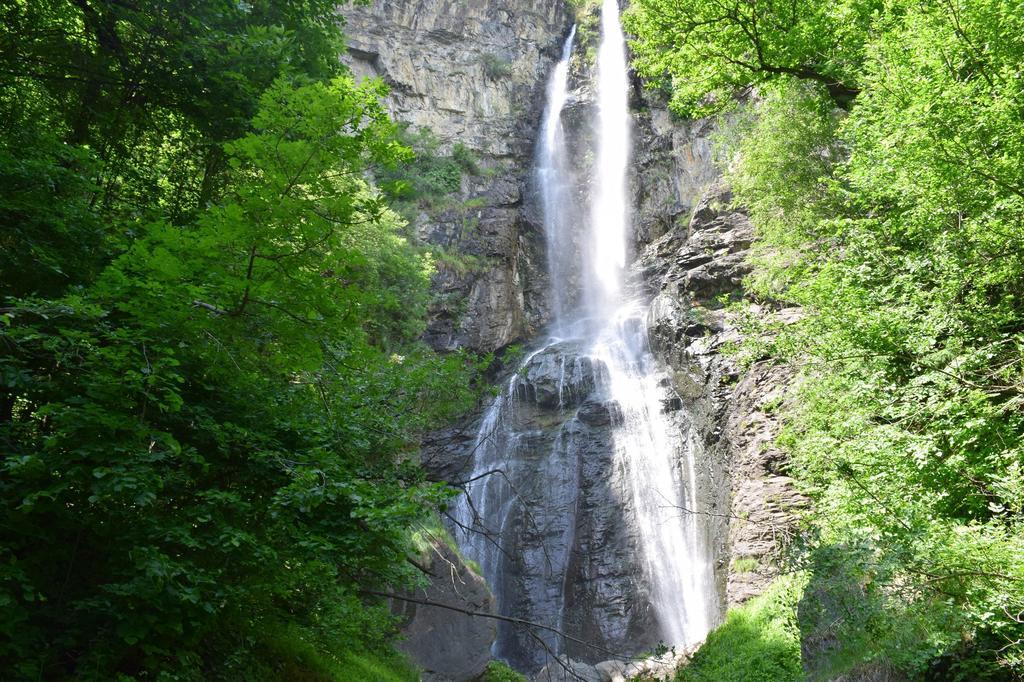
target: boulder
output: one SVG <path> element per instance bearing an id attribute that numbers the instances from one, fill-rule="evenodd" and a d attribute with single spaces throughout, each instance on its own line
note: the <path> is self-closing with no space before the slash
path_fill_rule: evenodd
<path id="1" fill-rule="evenodd" d="M 625 671 L 628 665 L 624 661 L 616 660 L 609 660 L 598 663 L 594 666 L 597 671 L 602 677 L 602 682 L 625 682 Z"/>
<path id="2" fill-rule="evenodd" d="M 599 370 L 594 360 L 584 354 L 581 345 L 578 341 L 568 341 L 550 345 L 532 357 L 523 370 L 517 386 L 521 398 L 531 400 L 543 408 L 567 408 L 576 406 L 590 395 L 595 386 L 595 375 Z"/>
<path id="3" fill-rule="evenodd" d="M 406 618 L 401 628 L 402 639 L 397 647 L 424 671 L 421 679 L 427 682 L 467 682 L 478 679 L 491 659 L 490 651 L 497 632 L 495 619 L 464 615 L 448 609 L 394 599 L 392 605 L 395 612 Z M 494 597 L 485 582 L 454 550 L 441 540 L 431 540 L 429 553 L 421 566 L 430 572 L 426 585 L 405 595 L 411 598 L 447 604 L 472 611 L 494 613 Z"/>
<path id="4" fill-rule="evenodd" d="M 534 682 L 604 682 L 604 678 L 594 666 L 573 660 L 563 654 L 555 660 L 550 662 L 533 678 Z"/>

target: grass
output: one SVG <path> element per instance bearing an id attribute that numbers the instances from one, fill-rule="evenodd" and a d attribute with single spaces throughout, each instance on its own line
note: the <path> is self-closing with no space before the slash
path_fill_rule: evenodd
<path id="1" fill-rule="evenodd" d="M 356 680 L 373 680 L 381 682 L 418 682 L 420 675 L 410 663 L 397 657 L 383 658 L 371 654 L 348 652 L 342 659 L 337 669 L 340 675 L 332 679 L 341 681 Z"/>
<path id="2" fill-rule="evenodd" d="M 803 587 L 803 579 L 795 576 L 782 576 L 774 581 L 765 593 L 728 612 L 725 623 L 712 632 L 689 664 L 679 669 L 676 678 L 677 682 L 799 682 L 803 677 L 796 609 Z"/>
<path id="3" fill-rule="evenodd" d="M 733 560 L 731 569 L 733 573 L 741 574 L 755 572 L 760 565 L 758 559 L 754 557 L 739 557 Z"/>
<path id="4" fill-rule="evenodd" d="M 480 682 L 526 682 L 526 678 L 522 675 L 512 669 L 502 661 L 493 660 L 488 663 Z"/>
<path id="5" fill-rule="evenodd" d="M 349 682 L 353 680 L 373 680 L 377 682 L 417 682 L 420 674 L 406 658 L 395 650 L 385 651 L 351 650 L 334 653 L 325 651 L 318 647 L 306 637 L 300 628 L 293 626 L 283 626 L 265 633 L 261 639 L 256 658 L 250 661 L 245 677 L 282 682 Z"/>
<path id="6" fill-rule="evenodd" d="M 432 559 L 434 551 L 432 543 L 437 542 L 445 544 L 457 555 L 462 562 L 480 576 L 481 572 L 479 564 L 475 561 L 466 558 L 462 553 L 458 545 L 448 530 L 437 515 L 429 517 L 420 523 L 419 527 L 412 533 L 412 540 L 414 548 L 423 563 L 429 563 Z"/>
<path id="7" fill-rule="evenodd" d="M 444 268 L 453 272 L 458 275 L 483 272 L 488 269 L 488 264 L 483 258 L 470 254 L 462 254 L 453 249 L 447 249 L 440 245 L 431 245 L 429 251 L 436 266 Z"/>

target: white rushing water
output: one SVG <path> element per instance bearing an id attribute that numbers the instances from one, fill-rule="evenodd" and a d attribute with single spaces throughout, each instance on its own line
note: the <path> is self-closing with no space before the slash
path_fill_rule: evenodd
<path id="1" fill-rule="evenodd" d="M 602 0 L 602 40 L 597 62 L 598 146 L 591 226 L 594 271 L 600 297 L 591 297 L 592 315 L 602 322 L 591 354 L 605 363 L 609 377 L 608 393 L 621 407 L 623 423 L 614 433 L 615 452 L 628 477 L 631 504 L 641 537 L 647 573 L 652 585 L 652 601 L 667 643 L 688 646 L 700 641 L 709 630 L 710 560 L 701 531 L 697 509 L 694 452 L 689 443 L 678 443 L 673 436 L 677 428 L 665 417 L 659 385 L 665 377 L 649 351 L 645 321 L 647 310 L 636 301 L 623 300 L 623 285 L 627 235 L 631 233 L 627 182 L 630 130 L 625 42 L 616 0 Z M 682 455 L 681 468 L 676 456 Z"/>
<path id="2" fill-rule="evenodd" d="M 709 599 L 714 595 L 710 572 L 710 559 L 702 533 L 696 489 L 694 444 L 681 440 L 679 428 L 666 417 L 663 406 L 665 374 L 658 366 L 649 349 L 644 321 L 646 310 L 625 302 L 600 332 L 590 352 L 608 368 L 607 392 L 618 404 L 623 419 L 613 433 L 616 461 L 625 473 L 628 484 L 624 501 L 632 511 L 631 517 L 640 536 L 645 570 L 651 586 L 651 603 L 656 612 L 665 643 L 686 648 L 701 641 L 710 628 Z"/>
<path id="3" fill-rule="evenodd" d="M 574 25 L 563 47 L 561 57 L 548 81 L 546 105 L 537 156 L 536 181 L 540 198 L 551 281 L 551 300 L 556 334 L 561 332 L 560 325 L 566 316 L 568 304 L 566 299 L 569 289 L 565 284 L 570 280 L 572 263 L 565 255 L 570 252 L 571 222 L 574 218 L 571 174 L 567 166 L 565 133 L 560 116 L 567 100 L 569 62 L 572 52 L 576 29 Z"/>
<path id="4" fill-rule="evenodd" d="M 628 75 L 624 40 L 616 0 L 604 0 L 601 17 L 602 38 L 597 57 L 597 151 L 592 194 L 591 233 L 587 288 L 587 298 L 593 308 L 592 313 L 600 315 L 619 303 L 626 260 L 627 218 L 626 183 L 630 142 L 630 123 L 628 107 Z"/>
<path id="5" fill-rule="evenodd" d="M 541 457 L 537 451 L 537 416 L 517 414 L 530 388 L 527 375 L 533 361 L 553 352 L 558 359 L 556 413 L 571 412 L 576 399 L 568 394 L 592 366 L 591 399 L 615 407 L 614 424 L 603 431 L 613 467 L 602 476 L 615 481 L 613 497 L 639 548 L 635 570 L 641 571 L 662 641 L 685 648 L 700 642 L 709 630 L 715 593 L 708 544 L 704 534 L 695 471 L 698 446 L 664 410 L 668 378 L 649 350 L 646 324 L 647 304 L 627 296 L 625 282 L 632 213 L 627 184 L 631 141 L 626 50 L 616 0 L 602 0 L 602 38 L 596 64 L 595 156 L 589 179 L 575 176 L 562 119 L 568 96 L 569 69 L 575 26 L 550 77 L 534 173 L 547 243 L 553 319 L 551 340 L 529 355 L 485 413 L 476 436 L 466 491 L 453 510 L 457 537 L 467 556 L 479 562 L 504 614 L 546 619 L 545 624 L 564 630 L 566 606 L 578 514 L 581 459 L 589 447 L 577 416 L 563 421 Z M 534 594 L 510 594 L 505 575 L 510 571 L 533 576 Z M 513 546 L 532 530 L 545 540 L 541 550 L 524 545 L 523 556 L 510 557 L 502 544 Z M 573 196 L 580 185 L 589 186 L 590 212 L 582 227 Z M 501 626 L 494 652 L 501 657 L 514 650 L 511 628 Z M 545 655 L 563 650 L 564 642 L 545 632 Z M 532 492 L 561 499 L 522 499 L 520 492 L 539 481 Z M 531 529 L 515 528 L 527 518 Z M 515 512 L 516 504 L 532 510 Z"/>

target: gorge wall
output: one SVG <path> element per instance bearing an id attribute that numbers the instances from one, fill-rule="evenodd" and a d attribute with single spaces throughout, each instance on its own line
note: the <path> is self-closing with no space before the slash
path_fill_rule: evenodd
<path id="1" fill-rule="evenodd" d="M 660 98 L 634 79 L 630 94 L 633 130 L 630 188 L 634 203 L 630 288 L 651 300 L 647 313 L 650 347 L 665 370 L 664 409 L 676 437 L 695 447 L 698 509 L 680 511 L 705 515 L 717 601 L 713 617 L 720 620 L 725 608 L 759 593 L 774 574 L 773 560 L 801 503 L 772 444 L 776 427 L 773 411 L 784 398 L 788 376 L 777 367 L 756 364 L 744 373 L 723 350 L 740 336 L 720 297 L 739 297 L 753 230 L 743 213 L 729 207 L 730 195 L 712 158 L 711 121 L 675 121 Z M 446 149 L 461 142 L 479 158 L 481 172 L 463 177 L 459 205 L 421 213 L 414 225 L 419 239 L 477 257 L 482 265 L 467 272 L 441 266 L 434 282 L 440 296 L 426 338 L 435 348 L 490 351 L 535 339 L 551 317 L 543 227 L 530 177 L 543 104 L 545 83 L 574 17 L 562 0 L 409 0 L 343 8 L 350 48 L 347 60 L 356 75 L 381 77 L 392 89 L 386 103 L 395 119 L 431 129 Z M 505 592 L 523 596 L 506 607 L 513 615 L 559 626 L 563 631 L 598 647 L 563 642 L 565 654 L 592 664 L 616 654 L 631 655 L 656 645 L 651 613 L 642 609 L 649 587 L 635 577 L 638 539 L 624 528 L 618 490 L 622 485 L 605 442 L 616 412 L 593 394 L 595 368 L 578 363 L 578 351 L 568 345 L 550 347 L 532 358 L 521 375 L 515 399 L 519 438 L 513 446 L 530 453 L 530 472 L 515 492 L 526 501 L 563 489 L 564 507 L 532 510 L 525 503 L 509 523 L 515 528 L 504 550 L 516 557 L 561 556 L 563 571 L 531 571 L 525 558 L 503 576 Z M 424 449 L 424 462 L 434 477 L 455 482 L 466 480 L 482 415 L 433 436 Z M 586 40 L 574 51 L 564 123 L 573 145 L 583 149 L 592 135 L 593 75 Z M 539 650 L 528 632 L 517 632 L 504 655 L 526 672 L 535 672 L 550 654 Z M 472 637 L 477 650 L 451 653 L 452 666 L 431 658 L 434 679 L 472 679 L 474 672 L 454 665 L 461 657 L 482 661 L 479 649 L 490 645 L 486 634 Z M 568 420 L 575 420 L 570 436 L 584 443 L 573 461 L 550 455 Z M 432 653 L 422 609 L 411 630 L 425 649 L 407 649 L 416 661 Z M 566 610 L 538 608 L 532 594 L 559 593 L 565 585 Z M 794 316 L 794 311 L 761 311 L 765 315 Z M 440 595 L 458 595 L 443 585 L 434 590 Z M 575 160 L 584 169 L 592 160 L 584 156 Z M 488 601 L 474 589 L 476 603 Z"/>
<path id="2" fill-rule="evenodd" d="M 477 157 L 481 173 L 463 178 L 459 206 L 420 214 L 415 226 L 420 239 L 479 259 L 481 265 L 466 273 L 441 265 L 435 283 L 442 304 L 435 307 L 427 339 L 436 349 L 470 348 L 487 352 L 534 335 L 547 317 L 546 278 L 543 260 L 543 238 L 525 218 L 523 208 L 543 101 L 544 83 L 572 21 L 569 9 L 563 0 L 406 0 L 342 7 L 350 51 L 346 58 L 356 77 L 381 77 L 391 90 L 386 102 L 394 120 L 430 129 L 447 151 L 460 142 Z"/>

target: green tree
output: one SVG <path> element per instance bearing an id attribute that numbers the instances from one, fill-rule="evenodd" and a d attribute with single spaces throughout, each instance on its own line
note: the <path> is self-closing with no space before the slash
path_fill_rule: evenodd
<path id="1" fill-rule="evenodd" d="M 378 669 L 372 658 L 387 657 L 392 621 L 385 608 L 362 599 L 360 592 L 411 580 L 409 527 L 448 498 L 446 489 L 426 481 L 416 462 L 417 434 L 469 406 L 474 363 L 462 355 L 435 356 L 418 341 L 429 299 L 430 258 L 401 237 L 403 223 L 365 178 L 373 171 L 411 158 L 381 106 L 382 86 L 373 80 L 357 86 L 336 60 L 342 46 L 333 2 L 136 3 L 80 0 L 5 4 L 0 44 L 0 479 L 0 665 L 11 677 L 31 679 L 293 679 L 297 676 L 345 679 L 346 671 Z"/>
<path id="2" fill-rule="evenodd" d="M 636 66 L 656 82 L 671 87 L 674 108 L 684 113 L 722 109 L 737 94 L 750 87 L 788 77 L 821 83 L 835 102 L 847 106 L 859 90 L 859 75 L 872 23 L 886 4 L 883 0 L 842 0 L 826 3 L 809 0 L 697 0 L 685 3 L 668 0 L 637 0 L 626 16 L 626 26 L 637 38 L 631 42 Z"/>
<path id="3" fill-rule="evenodd" d="M 716 26 L 715 6 L 735 23 L 733 6 L 709 3 L 670 10 L 665 3 L 640 1 L 635 19 L 642 70 L 672 76 L 678 110 L 689 111 L 708 97 L 721 104 L 723 87 L 756 86 L 758 95 L 747 107 L 727 156 L 737 202 L 749 209 L 759 237 L 749 289 L 764 300 L 803 306 L 805 318 L 774 333 L 775 356 L 802 369 L 783 439 L 798 479 L 816 501 L 802 561 L 823 580 L 838 570 L 856 576 L 862 602 L 839 623 L 840 639 L 864 643 L 858 657 L 886 657 L 909 673 L 942 675 L 944 679 L 1010 679 L 1024 670 L 1024 516 L 1024 419 L 1019 408 L 1024 402 L 1022 277 L 1024 273 L 1024 116 L 1021 111 L 1024 20 L 1016 4 L 1003 0 L 863 3 L 851 22 L 847 5 L 756 4 L 758 26 L 792 27 L 750 35 L 740 27 L 696 42 L 695 18 Z M 810 65 L 829 79 L 756 68 L 763 53 L 767 64 Z M 837 101 L 829 80 L 856 89 L 856 99 Z M 750 68 L 733 63 L 737 54 L 756 57 Z M 711 58 L 697 65 L 702 49 Z"/>

